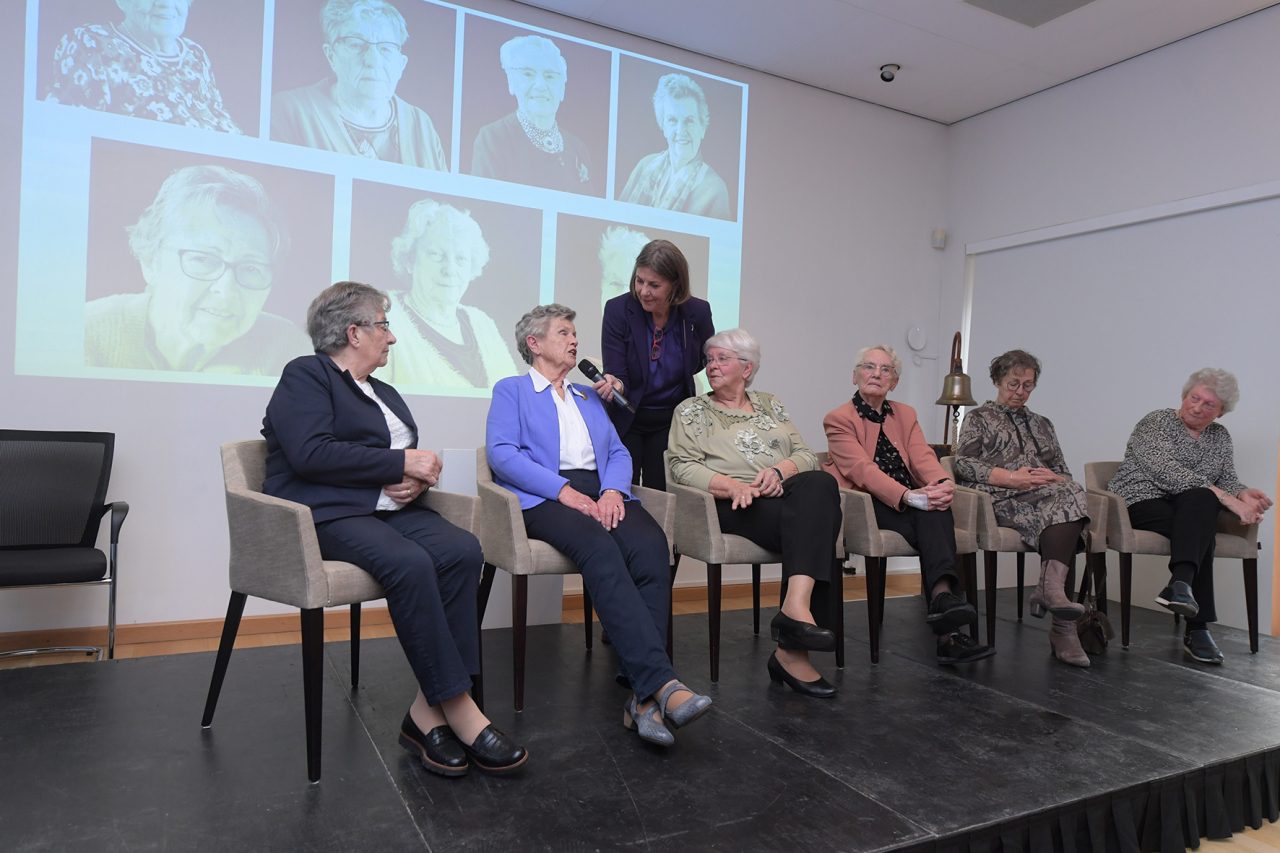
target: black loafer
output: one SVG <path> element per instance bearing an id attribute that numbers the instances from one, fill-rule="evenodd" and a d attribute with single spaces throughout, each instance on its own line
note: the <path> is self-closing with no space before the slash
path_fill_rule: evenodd
<path id="1" fill-rule="evenodd" d="M 816 698 L 831 698 L 837 693 L 836 688 L 820 676 L 816 681 L 806 682 L 799 680 L 786 671 L 774 654 L 769 659 L 767 667 L 770 678 L 775 683 L 784 683 L 800 694 Z"/>
<path id="2" fill-rule="evenodd" d="M 1191 591 L 1189 584 L 1182 581 L 1173 581 L 1156 596 L 1155 601 L 1171 611 L 1188 619 L 1193 619 L 1198 615 L 1199 607 Z"/>
<path id="3" fill-rule="evenodd" d="M 966 626 L 975 624 L 978 618 L 976 608 L 964 598 L 950 591 L 943 591 L 934 597 L 929 604 L 926 621 L 937 634 L 946 634 Z"/>
<path id="4" fill-rule="evenodd" d="M 463 776 L 469 770 L 469 761 L 462 745 L 447 725 L 436 726 L 424 735 L 413 721 L 407 712 L 401 726 L 399 742 L 411 751 L 418 754 L 424 767 L 431 772 L 448 777 Z"/>
<path id="5" fill-rule="evenodd" d="M 799 650 L 822 651 L 832 651 L 835 646 L 835 636 L 833 632 L 815 625 L 790 618 L 779 611 L 770 621 L 771 637 L 785 648 Z"/>
<path id="6" fill-rule="evenodd" d="M 478 770 L 493 775 L 500 775 L 513 772 L 520 768 L 528 760 L 528 753 L 525 748 L 515 743 L 491 724 L 484 728 L 471 745 L 460 744 Z"/>
<path id="7" fill-rule="evenodd" d="M 1207 629 L 1195 629 L 1187 631 L 1183 638 L 1184 654 L 1192 659 L 1202 663 L 1220 665 L 1224 662 L 1224 656 Z"/>
<path id="8" fill-rule="evenodd" d="M 995 650 L 974 640 L 966 634 L 956 632 L 940 638 L 937 648 L 937 663 L 944 665 L 950 665 L 975 661 L 994 655 Z"/>

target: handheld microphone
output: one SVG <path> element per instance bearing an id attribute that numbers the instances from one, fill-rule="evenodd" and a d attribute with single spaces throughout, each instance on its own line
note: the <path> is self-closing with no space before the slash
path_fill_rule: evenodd
<path id="1" fill-rule="evenodd" d="M 578 368 L 593 384 L 604 379 L 601 373 L 590 360 L 584 358 L 578 364 Z M 624 407 L 634 414 L 636 411 L 633 405 L 629 403 L 623 395 L 615 389 L 612 393 L 612 400 Z"/>

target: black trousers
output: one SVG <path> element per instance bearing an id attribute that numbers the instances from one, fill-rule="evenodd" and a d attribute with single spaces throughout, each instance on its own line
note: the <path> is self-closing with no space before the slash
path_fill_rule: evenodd
<path id="1" fill-rule="evenodd" d="M 633 462 L 632 482 L 665 492 L 665 466 L 663 456 L 668 446 L 668 440 L 674 409 L 662 409 L 640 408 L 626 434 L 621 437 L 624 445 L 630 454 Z"/>
<path id="2" fill-rule="evenodd" d="M 480 668 L 476 598 L 483 560 L 478 540 L 469 532 L 458 528 L 430 509 L 410 504 L 400 510 L 339 519 L 315 525 L 322 558 L 350 562 L 370 573 L 383 587 L 396 633 L 425 698 L 433 705 L 467 692 Z"/>
<path id="3" fill-rule="evenodd" d="M 665 532 L 637 501 L 626 502 L 624 519 L 611 531 L 590 517 L 550 499 L 523 512 L 528 536 L 550 544 L 578 566 L 585 586 L 636 695 L 643 698 L 655 693 L 663 684 L 677 677 L 666 654 L 666 632 L 670 603 L 670 570 Z M 560 472 L 575 490 L 594 497 L 601 491 L 596 471 L 565 470 Z"/>
<path id="4" fill-rule="evenodd" d="M 1131 524 L 1134 528 L 1156 532 L 1169 538 L 1171 553 L 1169 567 L 1174 579 L 1188 581 L 1200 610 L 1194 622 L 1216 622 L 1213 576 L 1213 567 L 1218 517 L 1221 507 L 1214 493 L 1206 488 L 1196 488 L 1168 497 L 1140 501 L 1128 507 Z"/>
<path id="5" fill-rule="evenodd" d="M 762 547 L 782 554 L 783 596 L 787 579 L 797 575 L 812 577 L 816 582 L 810 602 L 810 610 L 819 626 L 831 629 L 831 595 L 841 595 L 843 590 L 831 592 L 830 582 L 835 556 L 835 543 L 842 525 L 839 491 L 835 479 L 824 470 L 797 473 L 783 482 L 783 493 L 780 497 L 755 499 L 749 506 L 733 511 L 731 499 L 716 499 L 716 507 L 722 532 L 742 536 Z"/>
<path id="6" fill-rule="evenodd" d="M 931 511 L 908 507 L 900 512 L 877 500 L 873 500 L 877 526 L 900 534 L 920 556 L 923 585 L 926 601 L 939 581 L 945 580 L 953 591 L 959 588 L 954 520 L 951 510 Z"/>

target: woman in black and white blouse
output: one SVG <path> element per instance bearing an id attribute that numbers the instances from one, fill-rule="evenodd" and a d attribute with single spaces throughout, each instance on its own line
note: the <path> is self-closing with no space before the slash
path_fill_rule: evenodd
<path id="1" fill-rule="evenodd" d="M 1245 524 L 1255 524 L 1273 503 L 1263 491 L 1246 487 L 1237 479 L 1232 441 L 1227 429 L 1215 420 L 1235 407 L 1240 395 L 1236 378 L 1224 369 L 1206 368 L 1193 372 L 1184 385 L 1180 408 L 1155 410 L 1139 420 L 1128 441 L 1125 457 L 1108 487 L 1124 499 L 1134 528 L 1154 531 L 1171 539 L 1170 581 L 1155 601 L 1187 619 L 1184 647 L 1187 656 L 1204 663 L 1221 664 L 1224 658 L 1206 627 L 1216 620 L 1212 572 L 1218 512 L 1231 511 Z"/>

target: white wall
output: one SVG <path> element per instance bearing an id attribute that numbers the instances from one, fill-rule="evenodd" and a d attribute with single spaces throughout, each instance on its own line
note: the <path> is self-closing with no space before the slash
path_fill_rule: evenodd
<path id="1" fill-rule="evenodd" d="M 1270 9 L 951 127 L 948 136 L 948 220 L 957 238 L 949 249 L 941 293 L 943 318 L 958 325 L 964 310 L 964 245 L 1042 228 L 1273 181 L 1280 177 L 1280 113 L 1273 109 L 1275 81 L 1280 78 L 1280 9 Z M 1027 323 L 1002 341 L 973 341 L 976 354 L 1024 346 L 1045 359 L 1047 386 L 1057 374 L 1089 375 L 1088 390 L 1071 410 L 1046 411 L 1057 422 L 1071 466 L 1080 474 L 1087 459 L 1072 452 L 1108 447 L 1117 459 L 1135 420 L 1135 403 L 1173 406 L 1188 371 L 1165 360 L 1144 357 L 1172 324 L 1136 323 L 1126 335 L 1091 338 L 1086 329 L 1061 330 L 1048 309 L 1057 294 L 1043 292 L 1043 281 L 1027 280 L 1017 298 Z M 1199 301 L 1163 301 L 1158 263 L 1133 269 L 1124 302 L 1145 291 L 1150 294 L 1154 318 L 1172 317 L 1180 329 L 1198 315 L 1204 340 L 1187 335 L 1185 350 L 1204 350 L 1206 363 L 1260 376 L 1247 365 L 1273 362 L 1271 344 L 1239 332 L 1233 314 L 1254 310 L 1249 295 L 1275 293 L 1274 276 L 1244 273 L 1228 255 L 1206 272 Z M 1266 450 L 1255 455 L 1267 461 L 1240 472 L 1245 481 L 1271 491 L 1275 482 L 1275 384 L 1257 380 L 1243 384 L 1241 407 L 1223 421 L 1234 435 Z M 1224 566 L 1219 574 L 1233 578 L 1220 589 L 1219 616 L 1228 624 L 1245 624 L 1237 568 Z M 1262 529 L 1261 622 L 1269 627 L 1275 513 Z M 1134 601 L 1144 606 L 1167 577 L 1158 560 L 1136 565 Z M 1093 264 L 1121 263 L 1123 253 L 1107 254 L 1111 240 L 1085 240 Z M 968 364 L 980 400 L 988 388 L 982 363 Z M 978 258 L 975 291 L 983 287 L 983 260 Z M 1280 238 L 1274 223 L 1259 230 Z M 1112 591 L 1117 591 L 1113 556 Z M 1054 399 L 1042 386 L 1041 399 Z M 1271 207 L 1255 205 L 1261 216 Z"/>
<path id="2" fill-rule="evenodd" d="M 936 342 L 942 255 L 928 247 L 929 232 L 943 222 L 946 130 L 940 126 L 515 4 L 496 0 L 475 5 L 497 14 L 692 65 L 746 82 L 751 86 L 742 313 L 742 324 L 761 339 L 765 358 L 759 387 L 776 392 L 790 406 L 805 437 L 821 449 L 821 416 L 848 396 L 853 351 L 871 340 L 902 346 L 905 328 L 920 324 Z M 6 428 L 111 430 L 118 436 L 110 498 L 128 500 L 133 508 L 121 539 L 120 624 L 218 617 L 225 611 L 227 542 L 217 442 L 256 436 L 270 389 L 15 377 L 12 352 L 0 345 L 0 391 Z M 30 591 L 0 597 L 0 632 L 104 623 L 102 596 Z M 483 443 L 484 401 L 412 398 L 424 447 L 464 448 Z M 19 128 L 1 127 L 0 137 L 0 253 L 9 267 L 0 280 L 0 305 L 13 305 Z M 22 26 L 2 30 L 0 112 L 18 116 Z M 931 439 L 939 428 L 928 420 L 940 366 L 930 361 L 908 367 L 900 396 L 924 409 Z M 0 314 L 4 340 L 13 340 L 13 313 Z M 273 604 L 253 601 L 246 613 L 280 612 Z"/>

